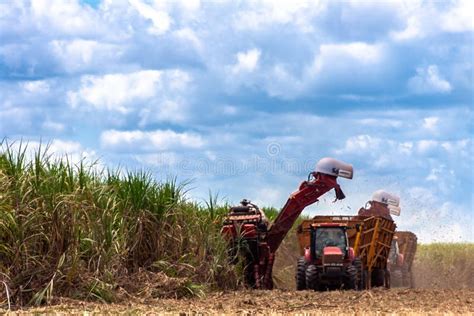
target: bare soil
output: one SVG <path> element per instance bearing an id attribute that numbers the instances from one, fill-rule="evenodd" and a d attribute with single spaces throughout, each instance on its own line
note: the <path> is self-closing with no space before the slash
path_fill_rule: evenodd
<path id="1" fill-rule="evenodd" d="M 318 292 L 306 291 L 299 292 L 283 290 L 265 291 L 241 291 L 225 293 L 214 293 L 202 298 L 186 299 L 156 299 L 148 301 L 131 300 L 123 304 L 99 304 L 67 299 L 58 300 L 59 305 L 15 311 L 10 314 L 50 313 L 57 314 L 82 314 L 86 313 L 105 314 L 114 314 L 118 313 L 135 314 L 239 314 L 253 315 L 266 314 L 308 314 L 317 315 L 340 314 L 451 314 L 474 314 L 474 290 L 457 290 L 441 289 L 437 290 L 419 289 L 377 289 L 363 292 L 347 291 Z"/>

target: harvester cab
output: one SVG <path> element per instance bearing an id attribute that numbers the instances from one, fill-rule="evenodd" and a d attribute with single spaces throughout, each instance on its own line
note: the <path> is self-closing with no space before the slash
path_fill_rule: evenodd
<path id="1" fill-rule="evenodd" d="M 344 223 L 315 223 L 310 226 L 310 242 L 309 247 L 305 248 L 304 257 L 299 258 L 296 277 L 297 289 L 301 290 L 305 289 L 322 290 L 329 288 L 335 289 L 339 288 L 352 289 L 357 289 L 360 287 L 359 282 L 362 267 L 359 259 L 355 258 L 354 249 L 350 246 L 347 234 L 348 226 Z"/>
<path id="2" fill-rule="evenodd" d="M 336 190 L 336 201 L 345 197 L 337 181 L 337 177 L 352 179 L 353 171 L 352 166 L 332 158 L 323 158 L 317 163 L 314 171 L 309 174 L 308 180 L 301 183 L 297 191 L 292 193 L 272 224 L 268 225 L 263 213 L 258 207 L 246 200 L 241 201 L 241 205 L 231 208 L 221 231 L 223 236 L 227 239 L 229 246 L 229 253 L 234 258 L 240 257 L 244 259 L 244 271 L 246 283 L 249 287 L 269 289 L 273 288 L 272 271 L 276 251 L 292 226 L 305 207 L 318 201 L 318 198 L 332 189 Z"/>

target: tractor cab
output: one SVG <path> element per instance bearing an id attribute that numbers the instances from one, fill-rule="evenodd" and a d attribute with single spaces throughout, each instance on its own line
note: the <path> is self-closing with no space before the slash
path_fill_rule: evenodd
<path id="1" fill-rule="evenodd" d="M 311 240 L 310 249 L 310 260 L 318 262 L 324 265 L 342 265 L 344 260 L 349 259 L 349 244 L 347 236 L 347 226 L 342 224 L 326 223 L 316 224 L 311 226 L 310 236 Z"/>
<path id="2" fill-rule="evenodd" d="M 310 246 L 306 248 L 304 257 L 298 260 L 296 280 L 298 290 L 305 289 L 323 290 L 327 288 L 336 288 L 355 289 L 360 288 L 359 284 L 361 264 L 359 259 L 354 257 L 354 250 L 350 247 L 347 232 L 348 226 L 344 223 L 315 223 L 310 225 Z"/>

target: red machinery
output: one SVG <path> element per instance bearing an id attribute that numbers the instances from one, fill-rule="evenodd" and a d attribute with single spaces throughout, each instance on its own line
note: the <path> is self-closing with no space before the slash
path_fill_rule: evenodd
<path id="1" fill-rule="evenodd" d="M 259 208 L 246 200 L 242 201 L 240 206 L 232 207 L 225 221 L 221 232 L 229 243 L 229 254 L 235 259 L 240 255 L 244 258 L 246 283 L 251 287 L 269 289 L 273 289 L 272 270 L 276 251 L 292 226 L 305 207 L 317 202 L 319 197 L 332 189 L 335 190 L 337 201 L 345 197 L 337 181 L 337 176 L 352 179 L 353 169 L 351 165 L 329 158 L 323 158 L 317 164 L 314 172 L 310 173 L 307 181 L 303 181 L 296 192 L 292 193 L 272 225 L 267 225 Z"/>
<path id="2" fill-rule="evenodd" d="M 355 228 L 347 225 L 349 223 L 325 222 L 323 216 L 323 222 L 318 222 L 315 216 L 315 222 L 309 225 L 309 230 L 303 231 L 303 227 L 299 226 L 298 234 L 300 247 L 304 247 L 306 243 L 305 236 L 309 234 L 310 246 L 304 248 L 304 255 L 298 259 L 296 273 L 296 286 L 297 290 L 311 289 L 315 290 L 336 289 L 348 289 L 359 290 L 363 288 L 363 270 L 362 261 L 355 256 L 354 248 L 350 246 L 350 241 L 348 237 L 347 230 Z M 360 234 L 360 225 L 358 224 L 356 228 L 358 236 Z"/>

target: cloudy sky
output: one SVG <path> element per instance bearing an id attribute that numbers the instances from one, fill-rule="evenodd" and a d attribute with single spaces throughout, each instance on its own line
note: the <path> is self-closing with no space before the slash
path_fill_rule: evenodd
<path id="1" fill-rule="evenodd" d="M 129 169 L 146 168 L 159 179 L 175 176 L 182 181 L 191 179 L 189 198 L 201 201 L 207 197 L 209 190 L 233 204 L 245 197 L 264 205 L 281 206 L 321 157 L 330 156 L 352 163 L 355 169 L 354 180 L 339 180 L 347 196 L 346 200 L 332 204 L 333 192 L 305 211 L 309 214 L 353 214 L 369 199 L 373 191 L 383 188 L 401 196 L 402 215 L 396 219 L 400 228 L 415 231 L 422 242 L 474 240 L 473 173 L 473 1 L 468 1 L 310 1 L 150 1 L 46 1 L 37 0 L 30 2 L 0 1 L 0 138 L 28 140 L 33 147 L 38 141 L 49 142 L 56 153 L 101 160 L 108 167 L 124 166 Z"/>

